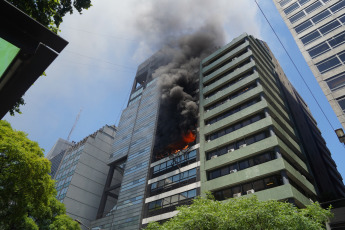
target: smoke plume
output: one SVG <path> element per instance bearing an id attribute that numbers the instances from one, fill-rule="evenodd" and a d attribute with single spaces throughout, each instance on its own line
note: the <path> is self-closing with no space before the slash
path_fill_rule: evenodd
<path id="1" fill-rule="evenodd" d="M 191 132 L 196 133 L 198 119 L 199 77 L 200 62 L 204 58 L 218 47 L 224 45 L 225 33 L 223 27 L 227 18 L 231 17 L 225 13 L 224 9 L 229 9 L 228 1 L 215 1 L 201 0 L 197 1 L 193 0 L 185 1 L 178 0 L 174 1 L 160 0 L 162 1 L 152 1 L 137 11 L 137 26 L 138 32 L 143 34 L 143 39 L 139 46 L 139 50 L 144 53 L 151 52 L 156 49 L 162 62 L 161 66 L 153 73 L 153 77 L 158 79 L 162 92 L 159 118 L 154 151 L 162 157 L 165 155 L 182 148 L 187 144 L 183 137 Z"/>

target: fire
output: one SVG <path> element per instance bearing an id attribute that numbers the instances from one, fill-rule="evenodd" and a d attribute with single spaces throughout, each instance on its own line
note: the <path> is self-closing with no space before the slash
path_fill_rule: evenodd
<path id="1" fill-rule="evenodd" d="M 190 143 L 194 142 L 196 138 L 196 136 L 193 132 L 189 130 L 188 132 L 183 134 L 181 139 L 180 140 L 180 141 L 175 142 L 167 146 L 164 151 L 166 153 L 159 154 L 159 156 L 157 156 L 157 159 L 160 159 L 172 154 L 175 154 L 179 152 L 188 148 Z"/>
<path id="2" fill-rule="evenodd" d="M 187 143 L 191 143 L 191 142 L 195 141 L 196 136 L 195 135 L 192 131 L 188 131 L 188 132 L 187 134 L 183 136 L 183 141 Z"/>

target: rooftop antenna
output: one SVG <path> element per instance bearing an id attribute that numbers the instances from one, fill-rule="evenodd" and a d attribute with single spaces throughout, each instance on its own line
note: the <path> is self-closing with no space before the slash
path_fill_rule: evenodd
<path id="1" fill-rule="evenodd" d="M 81 112 L 82 112 L 82 108 L 81 108 L 77 116 L 73 126 L 71 129 L 67 138 L 67 141 L 69 141 L 71 135 L 74 129 L 75 128 L 80 116 Z"/>

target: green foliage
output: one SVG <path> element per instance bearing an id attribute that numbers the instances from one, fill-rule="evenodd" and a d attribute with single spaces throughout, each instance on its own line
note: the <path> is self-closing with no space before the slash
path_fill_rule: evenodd
<path id="1" fill-rule="evenodd" d="M 155 222 L 148 225 L 146 230 L 215 230 L 231 230 L 262 229 L 298 229 L 302 230 L 307 229 L 324 229 L 324 224 L 332 215 L 330 211 L 322 209 L 318 203 L 314 203 L 308 206 L 304 209 L 299 209 L 287 202 L 280 202 L 275 200 L 263 201 L 259 201 L 256 196 L 230 199 L 225 202 L 215 201 L 208 193 L 208 198 L 199 198 L 194 199 L 193 204 L 189 206 L 184 206 L 178 207 L 179 213 L 173 218 L 161 225 Z"/>
<path id="2" fill-rule="evenodd" d="M 91 0 L 72 0 L 56 0 L 7 0 L 17 7 L 35 19 L 43 25 L 47 27 L 55 33 L 59 32 L 59 26 L 62 22 L 64 16 L 68 13 L 72 14 L 74 9 L 75 9 L 81 14 L 84 9 L 87 9 L 92 6 L 91 4 Z"/>
<path id="3" fill-rule="evenodd" d="M 59 225 L 74 226 L 76 222 L 65 215 L 65 210 L 64 205 L 55 198 L 56 192 L 54 182 L 48 173 L 50 172 L 50 161 L 44 158 L 43 151 L 36 142 L 29 140 L 24 132 L 13 130 L 9 123 L 1 120 L 0 123 L 0 229 L 51 229 L 50 225 L 54 226 Z M 79 228 L 67 228 L 70 229 L 81 229 Z"/>
<path id="4" fill-rule="evenodd" d="M 13 116 L 15 115 L 15 112 L 19 114 L 23 113 L 21 112 L 19 107 L 22 105 L 25 105 L 24 99 L 21 97 L 14 105 L 9 111 L 10 115 Z"/>

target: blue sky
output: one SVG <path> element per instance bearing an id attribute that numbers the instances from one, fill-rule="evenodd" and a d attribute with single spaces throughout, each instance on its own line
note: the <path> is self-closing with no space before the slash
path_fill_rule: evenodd
<path id="1" fill-rule="evenodd" d="M 76 14 L 65 17 L 62 26 L 60 36 L 68 40 L 69 44 L 52 65 L 46 71 L 47 77 L 40 77 L 25 95 L 26 105 L 21 108 L 23 114 L 13 117 L 6 115 L 5 119 L 9 121 L 15 129 L 28 133 L 29 138 L 35 141 L 48 152 L 58 138 L 66 139 L 74 123 L 78 112 L 82 109 L 80 118 L 69 140 L 79 141 L 106 124 L 117 124 L 128 99 L 130 88 L 135 75 L 137 66 L 159 48 L 162 42 L 157 33 L 154 26 L 144 28 L 138 27 L 138 21 L 144 20 L 148 22 L 157 15 L 151 12 L 164 13 L 166 17 L 179 15 L 179 27 L 172 30 L 175 34 L 178 29 L 183 33 L 194 30 L 204 21 L 215 16 L 226 32 L 226 42 L 230 42 L 235 37 L 244 32 L 251 34 L 267 42 L 282 66 L 289 79 L 305 100 L 317 122 L 341 174 L 345 177 L 345 148 L 338 140 L 334 132 L 304 84 L 253 0 L 214 0 L 211 5 L 204 0 L 192 0 L 188 1 L 178 0 L 172 1 L 162 0 L 165 10 L 153 11 L 152 3 L 158 1 L 130 0 L 123 1 L 103 0 L 93 2 L 93 6 L 81 15 Z M 291 35 L 271 0 L 260 0 L 260 5 L 282 41 L 289 51 L 302 75 L 318 100 L 334 128 L 341 128 L 340 124 L 295 43 Z"/>

